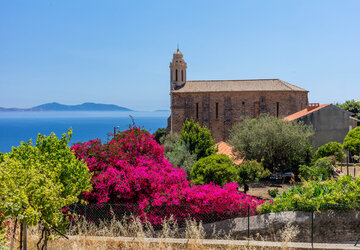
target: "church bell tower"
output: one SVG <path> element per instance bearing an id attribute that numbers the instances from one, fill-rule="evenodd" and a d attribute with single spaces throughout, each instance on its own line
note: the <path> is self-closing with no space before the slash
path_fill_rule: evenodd
<path id="1" fill-rule="evenodd" d="M 183 56 L 182 52 L 178 48 L 176 52 L 173 53 L 173 58 L 171 63 L 170 61 L 170 86 L 171 90 L 175 90 L 180 88 L 183 87 L 186 82 L 186 73 L 187 65 L 183 58 Z"/>

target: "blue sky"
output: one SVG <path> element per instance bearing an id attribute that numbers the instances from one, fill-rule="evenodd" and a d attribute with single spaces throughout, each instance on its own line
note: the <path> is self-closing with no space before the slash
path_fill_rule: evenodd
<path id="1" fill-rule="evenodd" d="M 0 107 L 29 107 L 53 101 L 69 104 L 88 102 L 111 103 L 139 110 L 169 109 L 169 64 L 178 42 L 188 65 L 188 80 L 279 78 L 309 90 L 310 102 L 327 103 L 349 99 L 360 99 L 360 1 L 302 0 L 271 1 L 267 0 L 229 1 L 126 1 L 58 0 L 34 1 L 0 0 Z"/>

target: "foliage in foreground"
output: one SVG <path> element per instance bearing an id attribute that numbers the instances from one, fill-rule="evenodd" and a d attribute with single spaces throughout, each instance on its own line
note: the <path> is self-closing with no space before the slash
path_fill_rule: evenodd
<path id="1" fill-rule="evenodd" d="M 321 158 L 325 157 L 334 156 L 336 160 L 336 161 L 341 162 L 344 160 L 345 156 L 345 155 L 343 152 L 343 147 L 340 143 L 336 142 L 330 142 L 318 148 L 313 157 L 313 161 L 315 161 Z"/>
<path id="2" fill-rule="evenodd" d="M 195 184 L 207 184 L 212 182 L 218 185 L 224 186 L 226 183 L 233 182 L 237 182 L 238 177 L 237 173 L 237 169 L 231 158 L 224 154 L 215 154 L 217 155 L 212 155 L 201 159 L 195 163 L 191 171 L 191 177 Z"/>
<path id="3" fill-rule="evenodd" d="M 143 131 L 136 127 L 132 127 L 128 130 L 124 131 L 119 134 L 108 143 L 103 144 L 98 140 L 92 140 L 72 147 L 77 157 L 85 162 L 93 176 L 92 180 L 93 190 L 84 194 L 84 199 L 92 204 L 107 203 L 125 204 L 130 208 L 137 203 L 137 210 L 133 211 L 136 215 L 147 219 L 154 224 L 160 224 L 163 218 L 172 213 L 177 220 L 182 220 L 189 215 L 198 215 L 211 214 L 220 218 L 227 214 L 244 212 L 250 205 L 250 212 L 255 215 L 256 207 L 264 201 L 237 192 L 237 183 L 228 183 L 222 188 L 215 184 L 201 185 L 192 185 L 186 178 L 186 172 L 182 169 L 172 167 L 171 163 L 165 158 L 163 146 L 159 145 L 148 132 Z"/>
<path id="4" fill-rule="evenodd" d="M 274 199 L 273 202 L 263 204 L 259 207 L 260 213 L 265 213 L 287 211 L 310 211 L 315 210 L 319 211 L 326 210 L 339 210 L 341 211 L 350 209 L 359 208 L 360 202 L 360 177 L 354 179 L 350 176 L 344 176 L 336 180 L 329 180 L 321 182 L 317 181 L 306 181 L 301 185 L 292 187 L 285 191 Z"/>
<path id="5" fill-rule="evenodd" d="M 299 170 L 301 178 L 303 178 L 307 180 L 328 180 L 333 175 L 335 166 L 335 159 L 331 157 L 324 157 L 317 160 L 309 166 L 303 165 L 300 166 Z"/>
<path id="6" fill-rule="evenodd" d="M 312 149 L 310 141 L 314 133 L 312 128 L 299 122 L 291 122 L 282 120 L 269 115 L 263 115 L 256 119 L 245 118 L 242 122 L 234 125 L 230 133 L 229 144 L 233 146 L 239 157 L 260 162 L 263 160 L 263 166 L 273 172 L 283 171 L 281 172 L 291 171 L 297 174 L 299 165 L 309 163 Z"/>
<path id="7" fill-rule="evenodd" d="M 238 183 L 243 186 L 244 186 L 244 192 L 246 193 L 249 189 L 249 183 L 253 181 L 257 182 L 261 179 L 266 178 L 270 176 L 271 172 L 263 167 L 262 163 L 257 163 L 259 162 L 252 160 L 254 161 L 244 161 L 238 168 Z"/>
<path id="8" fill-rule="evenodd" d="M 4 159 L 0 166 L 0 181 L 1 185 L 0 194 L 0 210 L 6 218 L 18 219 L 23 223 L 30 225 L 36 225 L 40 223 L 47 229 L 54 227 L 63 231 L 67 223 L 63 215 L 62 208 L 70 204 L 78 202 L 78 196 L 84 192 L 91 190 L 90 181 L 91 177 L 86 166 L 83 162 L 78 160 L 68 146 L 71 136 L 70 130 L 59 139 L 52 133 L 48 137 L 39 134 L 35 145 L 32 144 L 31 140 L 27 143 L 22 142 L 18 148 L 13 147 L 11 152 L 4 155 Z"/>
<path id="9" fill-rule="evenodd" d="M 349 131 L 344 140 L 344 141 L 343 145 L 344 149 L 349 150 L 351 153 L 356 154 L 360 154 L 360 127 L 356 127 L 356 128 L 350 131 Z"/>

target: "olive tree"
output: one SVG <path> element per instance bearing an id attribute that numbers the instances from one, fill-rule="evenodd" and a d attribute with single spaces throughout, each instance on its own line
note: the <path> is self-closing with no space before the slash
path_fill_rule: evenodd
<path id="1" fill-rule="evenodd" d="M 79 201 L 79 196 L 85 191 L 91 190 L 91 176 L 86 165 L 82 161 L 77 159 L 74 154 L 68 146 L 71 136 L 70 130 L 59 139 L 52 133 L 48 137 L 39 134 L 35 145 L 32 144 L 31 140 L 27 143 L 23 142 L 17 148 L 13 147 L 11 152 L 3 155 L 3 160 L 0 164 L 0 210 L 6 218 L 11 218 L 20 221 L 22 225 L 29 225 L 34 226 L 38 224 L 43 226 L 43 235 L 46 238 L 41 237 L 39 243 L 44 240 L 45 245 L 52 229 L 59 232 L 64 231 L 67 223 L 63 213 L 63 208 L 71 204 Z"/>
<path id="2" fill-rule="evenodd" d="M 310 162 L 312 147 L 310 142 L 314 133 L 312 128 L 300 122 L 293 122 L 287 121 L 268 115 L 263 115 L 256 119 L 244 118 L 243 121 L 234 125 L 230 132 L 229 143 L 233 148 L 237 156 L 246 160 L 255 160 L 259 162 L 263 162 L 263 166 L 272 172 L 277 171 L 289 171 L 298 172 L 298 166 Z"/>

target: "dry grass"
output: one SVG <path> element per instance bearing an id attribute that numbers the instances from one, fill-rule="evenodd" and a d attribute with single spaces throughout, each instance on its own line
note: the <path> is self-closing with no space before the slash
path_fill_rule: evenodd
<path id="1" fill-rule="evenodd" d="M 178 223 L 171 218 L 163 221 L 162 230 L 155 230 L 150 223 L 145 223 L 134 217 L 129 217 L 120 221 L 113 219 L 107 222 L 92 223 L 80 218 L 72 222 L 67 231 L 68 239 L 57 236 L 48 242 L 48 249 L 77 249 L 81 250 L 90 249 L 96 249 L 100 250 L 107 249 L 187 249 L 278 249 L 280 248 L 258 247 L 250 246 L 245 244 L 241 246 L 226 243 L 231 241 L 223 241 L 230 239 L 229 235 L 222 234 L 222 236 L 212 235 L 211 238 L 216 240 L 205 240 L 205 233 L 201 222 L 197 222 L 193 220 L 186 220 L 185 227 L 179 228 Z M 287 249 L 287 243 L 296 236 L 299 230 L 289 225 L 281 232 L 283 243 L 280 249 Z M 39 227 L 35 227 L 28 230 L 28 249 L 36 249 L 36 244 L 41 236 Z M 16 247 L 18 247 L 18 241 L 16 241 Z"/>
<path id="2" fill-rule="evenodd" d="M 247 194 L 258 197 L 262 199 L 268 200 L 272 200 L 272 197 L 268 194 L 268 190 L 278 189 L 279 193 L 281 193 L 284 191 L 290 189 L 288 188 L 294 185 L 288 183 L 272 185 L 272 184 L 266 182 L 262 183 L 263 182 L 259 183 L 255 183 L 251 184 Z"/>

